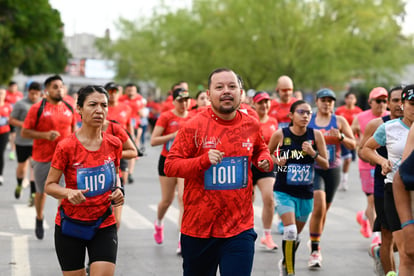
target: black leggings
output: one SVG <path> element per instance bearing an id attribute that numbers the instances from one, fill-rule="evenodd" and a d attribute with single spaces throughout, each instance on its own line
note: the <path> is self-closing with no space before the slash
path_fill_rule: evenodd
<path id="1" fill-rule="evenodd" d="M 9 140 L 9 132 L 5 132 L 7 133 L 0 134 L 0 176 L 4 175 L 3 174 L 4 162 L 4 154 L 7 144 Z"/>

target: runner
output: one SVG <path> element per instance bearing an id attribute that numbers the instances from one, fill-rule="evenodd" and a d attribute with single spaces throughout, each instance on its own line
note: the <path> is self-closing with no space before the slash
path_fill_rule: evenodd
<path id="1" fill-rule="evenodd" d="M 311 105 L 301 99 L 292 104 L 289 116 L 291 119 L 291 126 L 279 130 L 273 134 L 270 140 L 269 147 L 270 152 L 275 154 L 274 162 L 278 165 L 277 170 L 276 181 L 274 187 L 274 195 L 277 202 L 277 211 L 282 220 L 284 226 L 283 241 L 283 257 L 279 263 L 280 275 L 295 275 L 295 254 L 300 242 L 299 234 L 301 233 L 312 210 L 313 204 L 313 189 L 314 167 L 315 160 L 321 168 L 326 169 L 329 167 L 325 142 L 321 132 L 307 127 L 312 115 Z"/>
<path id="2" fill-rule="evenodd" d="M 208 105 L 209 107 L 210 105 L 210 101 L 207 95 L 207 92 L 203 90 L 202 90 L 197 93 L 195 98 L 196 100 L 196 105 L 192 107 L 192 108 L 189 115 L 190 118 L 194 116 L 195 116 L 195 114 L 206 109 Z"/>
<path id="3" fill-rule="evenodd" d="M 57 74 L 46 79 L 44 84 L 45 90 L 45 98 L 41 101 L 32 105 L 24 121 L 21 134 L 23 138 L 29 138 L 34 139 L 33 143 L 32 154 L 34 175 L 36 187 L 35 203 L 36 213 L 36 219 L 35 234 L 38 239 L 43 239 L 44 235 L 43 221 L 44 219 L 43 212 L 46 199 L 46 195 L 44 191 L 44 187 L 47 175 L 49 171 L 52 158 L 56 147 L 59 142 L 74 132 L 76 125 L 76 121 L 72 107 L 67 103 L 63 101 L 63 83 L 62 78 Z M 63 185 L 63 177 L 60 184 Z"/>
<path id="4" fill-rule="evenodd" d="M 31 163 L 33 140 L 21 137 L 21 131 L 24 121 L 31 106 L 40 100 L 42 92 L 41 84 L 37 82 L 32 82 L 29 86 L 27 96 L 15 104 L 9 119 L 10 124 L 16 128 L 16 136 L 15 140 L 17 160 L 18 164 L 16 170 L 16 175 L 17 183 L 15 191 L 15 198 L 18 199 L 20 198 L 23 186 L 23 182 L 27 174 L 28 165 L 30 172 L 30 185 L 29 206 L 34 206 L 35 189 L 35 185 L 32 166 L 28 163 Z"/>
<path id="5" fill-rule="evenodd" d="M 4 159 L 4 155 L 9 138 L 10 132 L 9 117 L 12 111 L 12 107 L 9 103 L 5 102 L 6 96 L 6 91 L 4 88 L 0 88 L 0 186 L 3 185 L 4 181 L 3 175 L 4 163 L 5 163 Z"/>
<path id="6" fill-rule="evenodd" d="M 23 93 L 19 91 L 18 90 L 18 86 L 16 82 L 14 81 L 9 82 L 9 83 L 6 95 L 5 101 L 13 107 L 15 103 L 23 98 Z M 15 139 L 16 133 L 14 127 L 15 126 L 10 125 L 10 133 L 9 140 L 11 149 L 9 155 L 9 159 L 11 160 L 15 160 Z"/>
<path id="7" fill-rule="evenodd" d="M 272 159 L 261 135 L 259 122 L 238 110 L 242 91 L 241 84 L 236 74 L 232 70 L 223 68 L 215 70 L 210 74 L 208 82 L 208 93 L 212 105 L 205 111 L 198 114 L 183 126 L 180 130 L 165 163 L 165 171 L 168 177 L 185 177 L 184 205 L 185 205 L 181 230 L 182 234 L 181 239 L 184 275 L 216 275 L 218 266 L 222 275 L 234 275 L 243 276 L 251 275 L 253 261 L 255 241 L 257 235 L 254 230 L 254 218 L 252 200 L 252 184 L 250 166 L 252 162 L 259 168 L 265 171 L 270 171 L 273 166 Z"/>
<path id="8" fill-rule="evenodd" d="M 356 105 L 357 101 L 355 92 L 350 91 L 345 94 L 345 105 L 340 106 L 335 110 L 335 114 L 342 116 L 348 121 L 349 125 L 352 125 L 352 123 L 357 114 L 361 113 L 362 109 Z M 356 156 L 355 150 L 348 150 L 345 146 L 341 144 L 341 157 L 343 161 L 342 166 L 342 173 L 340 185 L 338 189 L 341 190 L 346 191 L 349 189 L 348 182 L 348 174 L 351 161 L 355 160 Z"/>
<path id="9" fill-rule="evenodd" d="M 374 191 L 374 176 L 375 166 L 365 162 L 360 158 L 358 162 L 361 182 L 363 191 L 366 195 L 367 199 L 367 206 L 365 210 L 357 212 L 356 220 L 361 225 L 360 232 L 366 238 L 370 238 L 372 235 L 372 226 L 376 217 L 374 205 L 374 199 L 373 195 Z M 376 118 L 382 117 L 389 114 L 387 110 L 386 112 L 388 93 L 386 89 L 382 87 L 377 87 L 372 89 L 369 95 L 369 103 L 371 108 L 360 113 L 357 116 L 354 120 L 351 127 L 356 138 L 359 139 L 358 143 L 359 149 L 363 147 L 359 142 L 364 139 L 363 135 L 364 135 L 366 126 L 368 122 Z"/>
<path id="10" fill-rule="evenodd" d="M 373 230 L 374 236 L 371 242 L 369 253 L 373 258 L 377 275 L 383 275 L 390 271 L 396 271 L 394 256 L 394 243 L 390 227 L 385 218 L 384 207 L 384 183 L 385 177 L 381 172 L 382 170 L 380 165 L 376 165 L 374 179 L 374 203 L 376 215 Z M 390 90 L 388 95 L 388 107 L 390 111 L 390 114 L 370 121 L 366 126 L 364 136 L 360 143 L 364 149 L 364 147 L 366 142 L 374 133 L 381 124 L 387 121 L 398 118 L 403 116 L 403 112 L 401 108 L 401 98 L 402 86 L 397 86 Z M 385 146 L 382 146 L 375 151 L 386 159 L 387 157 L 387 150 Z M 366 159 L 365 154 L 360 154 L 360 158 Z M 377 234 L 380 230 L 381 237 Z"/>
<path id="11" fill-rule="evenodd" d="M 392 188 L 394 175 L 400 165 L 403 152 L 407 139 L 408 133 L 414 119 L 414 85 L 409 85 L 403 88 L 401 96 L 403 113 L 404 117 L 388 121 L 379 126 L 372 137 L 366 142 L 360 153 L 367 158 L 371 162 L 382 166 L 382 174 L 386 175 L 384 190 L 384 207 L 385 219 L 389 226 L 399 251 L 400 262 L 405 263 L 407 259 L 405 252 L 405 238 L 401 229 L 401 223 L 396 210 Z M 386 159 L 374 151 L 381 146 L 386 146 L 388 155 Z"/>
<path id="12" fill-rule="evenodd" d="M 277 119 L 280 128 L 288 127 L 290 123 L 290 119 L 288 115 L 290 111 L 291 106 L 297 99 L 293 97 L 293 82 L 290 77 L 286 76 L 280 76 L 277 82 L 276 91 L 279 94 L 280 102 L 273 100 L 271 104 L 271 109 L 270 107 L 269 115 Z"/>
<path id="13" fill-rule="evenodd" d="M 340 153 L 340 145 L 343 144 L 349 149 L 355 149 L 355 140 L 353 136 L 351 128 L 345 118 L 341 116 L 334 115 L 333 111 L 336 99 L 335 93 L 329 89 L 325 88 L 320 90 L 316 94 L 316 99 L 317 113 L 313 115 L 309 124 L 310 128 L 318 129 L 323 133 L 327 146 L 329 165 L 329 169 L 325 170 L 316 164 L 315 167 L 314 192 L 314 206 L 309 225 L 309 229 L 311 245 L 311 253 L 308 265 L 310 269 L 322 267 L 322 257 L 319 244 L 325 225 L 327 213 L 332 203 L 340 181 L 341 164 Z"/>
<path id="14" fill-rule="evenodd" d="M 117 138 L 101 131 L 108 109 L 108 93 L 101 86 L 88 86 L 80 89 L 77 106 L 82 117 L 82 126 L 78 131 L 60 142 L 57 146 L 46 182 L 45 189 L 48 194 L 61 201 L 55 220 L 55 249 L 63 275 L 85 275 L 85 253 L 87 248 L 90 265 L 90 275 L 114 275 L 118 244 L 116 223 L 111 204 L 115 207 L 123 204 L 124 198 L 118 173 L 122 149 L 121 141 Z M 58 183 L 64 173 L 66 186 L 62 188 Z M 89 222 L 89 226 L 85 226 L 85 222 Z M 93 231 L 89 236 L 87 231 Z"/>
<path id="15" fill-rule="evenodd" d="M 260 240 L 260 244 L 265 248 L 269 250 L 275 250 L 279 248 L 273 240 L 271 233 L 271 230 L 275 205 L 273 195 L 273 185 L 275 181 L 275 175 L 273 170 L 269 172 L 263 172 L 253 165 L 252 164 L 251 170 L 252 168 L 253 185 L 259 187 L 263 203 L 262 215 L 263 231 L 263 235 Z M 266 145 L 268 145 L 271 137 L 278 127 L 278 123 L 275 118 L 268 116 L 268 114 L 270 107 L 270 98 L 268 93 L 264 91 L 257 91 L 253 98 L 254 106 L 257 113 Z M 255 192 L 253 189 L 253 196 Z"/>
<path id="16" fill-rule="evenodd" d="M 164 145 L 159 160 L 158 169 L 159 179 L 161 187 L 161 200 L 158 205 L 157 212 L 157 217 L 154 224 L 155 231 L 154 238 L 157 244 L 162 244 L 164 237 L 164 227 L 163 220 L 166 213 L 174 198 L 176 187 L 178 192 L 177 199 L 180 211 L 178 221 L 178 228 L 180 230 L 183 211 L 183 203 L 182 201 L 184 185 L 184 179 L 177 177 L 171 177 L 166 175 L 164 171 L 164 164 L 180 126 L 186 119 L 188 114 L 188 101 L 190 97 L 187 90 L 180 88 L 176 88 L 173 92 L 173 101 L 175 108 L 169 111 L 161 113 L 160 117 L 157 121 L 151 137 L 151 146 Z M 177 254 L 181 254 L 180 233 L 177 250 Z"/>

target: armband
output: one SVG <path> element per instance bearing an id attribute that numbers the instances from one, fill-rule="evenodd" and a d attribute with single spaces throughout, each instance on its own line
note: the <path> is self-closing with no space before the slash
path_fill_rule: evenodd
<path id="1" fill-rule="evenodd" d="M 315 159 L 319 156 L 319 152 L 317 150 L 314 156 L 311 156 L 311 158 Z"/>
<path id="2" fill-rule="evenodd" d="M 401 229 L 411 224 L 414 224 L 414 219 L 410 220 L 409 220 L 401 224 Z"/>
<path id="3" fill-rule="evenodd" d="M 111 191 L 113 192 L 117 189 L 118 189 L 122 192 L 123 196 L 125 196 L 125 192 L 123 187 L 121 186 L 116 186 L 112 188 Z"/>

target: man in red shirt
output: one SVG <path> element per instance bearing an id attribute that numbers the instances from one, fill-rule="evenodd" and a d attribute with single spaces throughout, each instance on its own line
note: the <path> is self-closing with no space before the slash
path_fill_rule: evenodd
<path id="1" fill-rule="evenodd" d="M 8 88 L 6 92 L 6 97 L 5 102 L 10 104 L 13 107 L 15 103 L 23 98 L 23 93 L 19 91 L 18 90 L 18 86 L 16 82 L 12 81 L 8 84 Z M 9 140 L 11 148 L 10 154 L 9 155 L 9 159 L 11 160 L 15 160 L 15 140 L 16 136 L 15 129 L 13 125 L 10 125 L 10 133 Z"/>
<path id="2" fill-rule="evenodd" d="M 350 91 L 345 94 L 345 104 L 337 108 L 335 112 L 336 115 L 342 115 L 348 122 L 350 126 L 356 116 L 363 110 L 356 105 L 357 99 L 355 93 Z M 355 150 L 350 150 L 341 144 L 341 156 L 343 160 L 342 171 L 342 175 L 340 184 L 338 188 L 345 191 L 348 190 L 348 173 L 351 162 L 353 160 L 356 158 L 356 154 Z"/>
<path id="3" fill-rule="evenodd" d="M 254 251 L 254 243 L 257 236 L 253 228 L 254 224 L 252 197 L 253 186 L 252 182 L 251 163 L 255 164 L 260 170 L 269 171 L 273 168 L 273 162 L 260 130 L 260 125 L 258 121 L 239 110 L 242 87 L 237 75 L 230 69 L 221 68 L 213 71 L 209 76 L 207 93 L 211 100 L 211 106 L 196 115 L 180 128 L 165 163 L 165 172 L 167 176 L 185 178 L 185 183 L 183 199 L 184 207 L 181 230 L 181 240 L 184 275 L 215 275 L 219 265 L 222 275 L 251 275 Z"/>
<path id="4" fill-rule="evenodd" d="M 105 85 L 105 89 L 106 89 L 109 95 L 108 108 L 107 120 L 114 120 L 118 122 L 125 129 L 132 135 L 134 135 L 134 131 L 131 122 L 131 114 L 132 114 L 130 106 L 128 104 L 118 101 L 121 95 L 117 84 L 110 82 Z M 122 176 L 121 181 L 123 186 L 128 180 L 128 160 L 124 159 L 121 159 L 120 168 Z"/>
<path id="5" fill-rule="evenodd" d="M 33 105 L 29 110 L 22 127 L 22 137 L 34 139 L 32 151 L 33 166 L 36 189 L 35 201 L 36 215 L 36 223 L 35 234 L 38 239 L 43 239 L 44 234 L 43 223 L 43 213 L 46 197 L 44 190 L 45 182 L 50 168 L 51 162 L 56 146 L 60 141 L 74 132 L 76 126 L 76 122 L 73 110 L 62 101 L 64 92 L 64 88 L 62 78 L 57 74 L 46 79 L 44 84 L 45 90 L 45 99 Z M 39 114 L 39 110 L 43 111 Z"/>
<path id="6" fill-rule="evenodd" d="M 125 87 L 125 94 L 119 97 L 119 102 L 127 104 L 131 109 L 131 125 L 134 130 L 135 140 L 135 144 L 140 147 L 140 138 L 143 133 L 141 123 L 141 111 L 145 106 L 145 99 L 138 93 L 138 89 L 136 85 L 132 83 L 128 83 Z M 135 158 L 128 160 L 128 183 L 134 183 L 133 175 L 135 164 Z"/>
<path id="7" fill-rule="evenodd" d="M 269 111 L 269 115 L 277 119 L 279 126 L 279 128 L 283 128 L 288 126 L 291 120 L 288 115 L 290 111 L 291 106 L 297 99 L 293 97 L 293 82 L 290 77 L 284 75 L 279 78 L 277 82 L 276 91 L 279 95 L 280 101 L 274 100 L 272 101 L 270 110 Z"/>

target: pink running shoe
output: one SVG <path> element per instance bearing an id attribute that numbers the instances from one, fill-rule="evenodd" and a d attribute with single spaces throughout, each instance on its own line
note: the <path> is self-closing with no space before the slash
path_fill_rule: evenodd
<path id="1" fill-rule="evenodd" d="M 362 235 L 366 238 L 370 238 L 372 235 L 372 228 L 371 228 L 369 220 L 367 219 L 368 220 L 363 220 L 363 222 L 362 222 L 360 231 Z"/>
<path id="2" fill-rule="evenodd" d="M 278 249 L 278 247 L 276 243 L 275 244 L 271 235 L 266 235 L 262 237 L 260 241 L 261 245 L 262 246 L 268 250 L 273 251 Z"/>
<path id="3" fill-rule="evenodd" d="M 161 244 L 163 241 L 163 230 L 164 226 L 162 225 L 160 226 L 159 227 L 155 221 L 154 226 L 155 230 L 154 235 L 154 239 L 157 244 Z"/>
<path id="4" fill-rule="evenodd" d="M 356 217 L 357 222 L 361 225 L 362 225 L 363 219 L 363 217 L 364 211 L 358 211 Z"/>
<path id="5" fill-rule="evenodd" d="M 372 240 L 371 242 L 371 246 L 373 245 L 377 245 L 381 244 L 381 240 L 380 236 L 376 235 Z"/>

